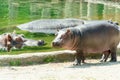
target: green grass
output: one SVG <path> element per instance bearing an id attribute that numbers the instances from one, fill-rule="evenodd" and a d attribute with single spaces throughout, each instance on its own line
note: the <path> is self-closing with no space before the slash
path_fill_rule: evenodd
<path id="1" fill-rule="evenodd" d="M 27 53 L 42 52 L 47 52 L 59 50 L 61 49 L 56 49 L 51 47 L 51 44 L 52 40 L 56 37 L 52 34 L 48 34 L 40 33 L 31 33 L 27 31 L 23 31 L 18 29 L 18 28 L 15 26 L 19 24 L 9 25 L 4 24 L 6 23 L 1 24 L 3 25 L 0 29 L 0 34 L 7 32 L 13 32 L 13 30 L 16 30 L 16 33 L 19 34 L 24 34 L 26 38 L 38 40 L 44 40 L 45 41 L 45 45 L 43 46 L 28 47 L 23 47 L 22 49 L 18 49 L 14 50 L 16 49 L 9 51 L 11 52 L 1 51 L 0 50 L 0 55 L 10 54 L 11 55 L 16 54 Z"/>
<path id="2" fill-rule="evenodd" d="M 16 30 L 17 34 L 24 34 L 26 38 L 28 38 L 38 40 L 44 40 L 46 44 L 47 45 L 35 47 L 23 47 L 23 49 L 15 50 L 11 50 L 11 52 L 1 51 L 0 50 L 0 55 L 11 54 L 11 55 L 14 54 L 28 53 L 37 52 L 47 52 L 56 50 L 58 50 L 51 47 L 51 42 L 54 38 L 54 35 L 39 33 L 32 33 L 25 31 L 19 30 L 16 26 L 21 24 L 24 23 L 29 22 L 33 20 L 39 19 L 41 18 L 40 16 L 42 15 L 40 15 L 36 17 L 33 16 L 33 18 L 30 14 L 30 13 L 29 9 L 30 11 L 29 0 L 27 5 L 23 5 L 26 3 L 19 3 L 19 0 L 18 0 L 18 4 L 21 6 L 15 8 L 15 9 L 17 8 L 17 12 L 13 13 L 13 14 L 14 16 L 9 16 L 10 14 L 8 12 L 8 6 L 7 2 L 9 1 L 5 0 L 7 1 L 1 1 L 0 8 L 0 34 L 2 34 L 6 32 L 13 32 L 13 30 Z M 16 11 L 16 10 L 13 9 L 13 11 Z M 18 15 L 14 15 L 14 14 L 16 14 Z M 15 18 L 12 18 L 13 17 Z"/>
<path id="3" fill-rule="evenodd" d="M 39 33 L 32 33 L 25 31 L 19 30 L 16 26 L 24 23 L 32 21 L 38 19 L 45 19 L 66 18 L 75 18 L 88 19 L 87 14 L 87 2 L 83 2 L 81 5 L 79 1 L 74 1 L 70 2 L 65 0 L 33 0 L 35 1 L 29 0 L 0 0 L 0 34 L 7 32 L 11 32 L 15 29 L 18 34 L 24 34 L 26 38 L 35 39 L 35 40 L 39 40 L 41 39 L 45 41 L 46 45 L 37 47 L 24 47 L 23 49 L 17 50 L 13 50 L 10 52 L 0 51 L 0 54 L 16 54 L 37 52 L 46 52 L 59 50 L 51 47 L 51 42 L 54 38 L 55 37 L 54 35 Z M 120 22 L 119 18 L 120 10 L 119 8 L 113 8 L 109 10 L 108 8 L 107 10 L 109 11 L 104 11 L 107 12 L 112 12 L 112 13 L 103 13 L 104 7 L 104 5 L 100 4 L 94 4 L 92 5 L 96 7 L 90 12 L 92 12 L 96 14 L 95 9 L 98 9 L 97 13 L 99 14 L 94 16 L 89 16 L 91 20 L 96 18 L 93 17 L 99 17 L 96 19 L 103 19 L 102 15 L 103 16 L 105 14 L 106 18 L 105 16 L 104 20 L 109 18 L 110 19 L 111 19 L 116 16 L 117 18 L 118 16 L 117 21 Z M 116 15 L 114 15 L 114 12 L 116 12 Z M 116 9 L 117 11 L 117 12 L 115 11 Z M 112 16 L 109 16 L 110 15 Z"/>
<path id="4" fill-rule="evenodd" d="M 20 66 L 22 64 L 20 60 L 15 60 L 17 61 L 13 61 L 9 62 L 9 65 L 12 66 Z"/>
<path id="5" fill-rule="evenodd" d="M 45 63 L 54 62 L 55 60 L 56 59 L 52 56 L 48 56 L 50 57 L 47 57 L 43 60 Z"/>
<path id="6" fill-rule="evenodd" d="M 4 51 L 0 51 L 0 54 L 16 54 L 27 53 L 40 52 L 46 52 L 58 50 L 59 49 L 52 48 L 51 43 L 55 36 L 51 34 L 37 33 L 32 33 L 24 31 L 18 30 L 16 29 L 17 34 L 21 34 L 21 33 L 25 35 L 26 38 L 38 40 L 44 40 L 45 41 L 45 45 L 41 46 L 27 47 L 29 46 L 24 47 L 21 49 L 16 49 L 12 50 L 9 52 Z M 6 30 L 5 27 L 2 31 L 7 31 Z M 2 33 L 4 32 L 0 32 Z"/>
<path id="7" fill-rule="evenodd" d="M 42 15 L 40 14 L 36 16 L 35 17 L 33 13 L 32 17 L 30 11 L 30 5 L 28 0 L 28 4 L 26 6 L 26 3 L 19 3 L 19 0 L 18 1 L 19 7 L 15 7 L 15 9 L 13 9 L 13 12 L 16 12 L 14 13 L 11 14 L 13 15 L 15 16 L 10 16 L 8 9 L 9 9 L 8 6 L 7 1 L 2 1 L 0 5 L 0 11 L 1 9 L 0 14 L 0 34 L 2 34 L 6 32 L 14 32 L 12 31 L 16 30 L 16 33 L 19 34 L 24 34 L 26 38 L 38 40 L 44 40 L 46 44 L 44 46 L 32 47 L 23 47 L 22 49 L 16 50 L 11 50 L 11 52 L 1 51 L 0 50 L 0 55 L 11 54 L 11 55 L 14 54 L 28 53 L 39 52 L 46 52 L 58 50 L 58 49 L 53 48 L 51 47 L 51 43 L 55 36 L 50 34 L 36 33 L 32 33 L 25 31 L 19 30 L 16 26 L 24 23 L 32 21 L 38 19 L 40 19 Z M 50 15 L 54 17 L 50 17 L 52 18 L 55 18 L 55 15 Z M 48 1 L 49 3 L 49 0 Z"/>

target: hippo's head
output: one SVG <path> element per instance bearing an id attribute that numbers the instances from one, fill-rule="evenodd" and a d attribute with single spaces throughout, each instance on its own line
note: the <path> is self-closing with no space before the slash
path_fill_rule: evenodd
<path id="1" fill-rule="evenodd" d="M 6 34 L 5 37 L 4 42 L 5 40 L 5 47 L 7 47 L 7 48 L 8 53 L 11 49 L 13 45 L 12 46 L 13 39 L 11 35 L 10 34 Z"/>
<path id="2" fill-rule="evenodd" d="M 44 40 L 38 40 L 38 41 L 37 45 L 40 46 L 41 46 L 45 44 Z"/>
<path id="3" fill-rule="evenodd" d="M 26 40 L 21 36 L 16 36 L 14 39 L 15 43 L 15 45 L 14 43 L 15 48 L 21 49 L 24 45 L 24 43 Z"/>
<path id="4" fill-rule="evenodd" d="M 72 33 L 71 33 L 70 29 L 65 29 L 58 31 L 58 33 L 56 34 L 56 38 L 53 40 L 52 45 L 53 47 L 57 48 L 61 48 L 70 49 L 70 47 L 73 41 L 70 40 L 72 40 L 71 37 Z"/>
<path id="5" fill-rule="evenodd" d="M 24 46 L 24 42 L 26 41 L 24 37 L 24 34 L 16 34 L 16 33 L 15 29 L 12 34 L 11 32 L 11 36 L 12 36 L 14 41 L 12 42 L 14 43 L 12 43 L 15 48 L 20 49 Z"/>

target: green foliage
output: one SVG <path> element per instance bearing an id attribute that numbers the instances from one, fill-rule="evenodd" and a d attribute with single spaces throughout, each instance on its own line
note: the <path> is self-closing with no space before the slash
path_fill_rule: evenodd
<path id="1" fill-rule="evenodd" d="M 20 60 L 17 60 L 9 62 L 9 65 L 12 66 L 20 66 L 22 64 Z"/>
<path id="2" fill-rule="evenodd" d="M 52 48 L 51 43 L 55 36 L 52 34 L 37 33 L 31 33 L 26 31 L 22 31 L 17 29 L 15 29 L 17 33 L 17 34 L 21 34 L 21 33 L 25 35 L 26 38 L 38 40 L 44 40 L 45 41 L 45 45 L 41 46 L 29 47 L 24 47 L 21 49 L 12 50 L 9 52 L 4 51 L 0 50 L 0 55 L 8 54 L 12 55 L 13 54 L 29 53 L 36 52 L 41 52 L 54 51 L 58 49 Z M 1 32 L 1 34 L 5 32 L 8 32 L 6 28 L 0 28 L 1 30 L 0 34 Z M 13 29 L 10 29 L 9 32 L 12 32 L 14 29 L 15 27 L 14 26 L 12 27 Z"/>
<path id="3" fill-rule="evenodd" d="M 47 63 L 55 61 L 55 58 L 53 56 L 49 56 L 47 57 L 43 60 L 43 61 Z"/>

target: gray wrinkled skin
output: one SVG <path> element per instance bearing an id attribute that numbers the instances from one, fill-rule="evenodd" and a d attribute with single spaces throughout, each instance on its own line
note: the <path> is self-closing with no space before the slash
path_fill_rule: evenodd
<path id="1" fill-rule="evenodd" d="M 61 29 L 65 28 L 74 27 L 78 25 L 84 24 L 84 20 L 76 19 L 39 19 L 41 20 L 37 20 L 23 24 L 17 26 L 19 29 L 24 30 L 31 32 L 34 32 L 47 33 L 53 34 L 57 32 L 57 29 Z"/>
<path id="2" fill-rule="evenodd" d="M 35 32 L 38 33 L 36 32 L 41 33 L 54 34 L 58 31 L 57 30 L 73 27 L 75 27 L 79 25 L 93 23 L 93 24 L 99 22 L 100 20 L 90 20 L 91 21 L 87 20 L 76 19 L 74 18 L 72 19 L 70 18 L 66 19 L 44 19 L 36 20 L 26 23 L 22 24 L 17 26 L 19 29 L 31 32 Z M 105 21 L 107 22 L 109 20 L 102 20 L 100 21 L 104 22 L 102 21 L 106 22 Z M 113 21 L 109 21 L 110 23 Z"/>
<path id="3" fill-rule="evenodd" d="M 108 21 L 97 21 L 96 23 L 94 22 L 78 26 L 73 28 L 65 29 L 59 31 L 57 37 L 53 40 L 52 45 L 53 47 L 57 47 L 71 50 L 76 50 L 77 54 L 76 52 L 76 62 L 77 60 L 76 64 L 80 64 L 82 60 L 83 63 L 84 61 L 84 53 L 102 53 L 102 52 L 110 50 L 111 54 L 111 61 L 115 61 L 117 60 L 116 57 L 116 49 L 118 44 L 120 40 L 120 32 L 118 26 Z"/>

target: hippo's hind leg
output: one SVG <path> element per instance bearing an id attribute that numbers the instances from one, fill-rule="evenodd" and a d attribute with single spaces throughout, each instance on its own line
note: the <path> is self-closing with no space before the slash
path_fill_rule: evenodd
<path id="1" fill-rule="evenodd" d="M 76 51 L 77 53 L 75 55 L 75 61 L 74 65 L 81 65 L 81 62 L 84 63 L 85 57 L 83 52 L 81 51 Z"/>
<path id="2" fill-rule="evenodd" d="M 111 58 L 110 62 L 116 62 L 117 60 L 116 53 L 116 49 L 118 48 L 114 47 L 112 48 L 111 49 Z"/>
<path id="3" fill-rule="evenodd" d="M 106 50 L 108 51 L 104 51 L 102 55 L 102 57 L 100 61 L 101 62 L 106 62 L 111 52 L 110 50 Z"/>

